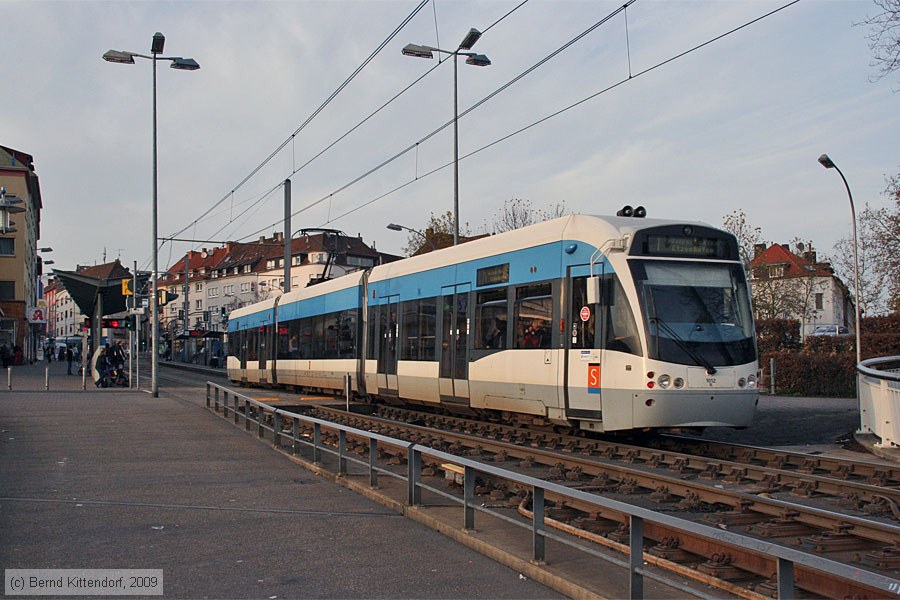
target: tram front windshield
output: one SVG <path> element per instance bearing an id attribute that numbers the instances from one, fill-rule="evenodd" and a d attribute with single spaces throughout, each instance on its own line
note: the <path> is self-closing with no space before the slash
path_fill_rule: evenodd
<path id="1" fill-rule="evenodd" d="M 749 363 L 757 359 L 750 303 L 743 269 L 738 264 L 640 260 L 630 260 L 631 268 L 641 302 L 648 343 L 649 358 L 680 364 L 706 366 L 731 366 Z"/>

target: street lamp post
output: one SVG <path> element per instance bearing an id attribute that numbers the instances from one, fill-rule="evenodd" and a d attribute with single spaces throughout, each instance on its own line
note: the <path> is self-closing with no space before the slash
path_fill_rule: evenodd
<path id="1" fill-rule="evenodd" d="M 858 248 L 857 230 L 855 209 L 851 191 L 847 181 L 844 175 L 834 162 L 829 158 L 827 154 L 823 154 L 819 157 L 818 162 L 827 169 L 833 168 L 838 172 L 842 179 L 848 194 L 850 204 L 852 220 L 853 243 L 854 265 L 855 297 L 855 304 L 856 352 L 857 364 L 861 363 L 861 344 L 860 315 L 859 288 L 859 271 Z"/>
<path id="2" fill-rule="evenodd" d="M 435 47 L 413 44 L 409 44 L 402 49 L 403 55 L 421 58 L 433 59 L 434 51 L 453 56 L 454 72 L 454 80 L 453 97 L 454 111 L 453 124 L 454 146 L 454 205 L 453 209 L 454 221 L 454 231 L 453 244 L 458 246 L 459 240 L 459 170 L 458 125 L 458 79 L 457 58 L 461 55 L 467 57 L 466 64 L 482 67 L 492 64 L 487 56 L 467 51 L 471 49 L 481 36 L 481 32 L 472 27 L 455 51 L 443 50 Z"/>
<path id="3" fill-rule="evenodd" d="M 436 250 L 433 239 L 428 237 L 426 234 L 421 231 L 398 224 L 394 223 L 391 223 L 386 226 L 387 229 L 400 232 L 400 231 L 405 230 L 409 231 L 418 235 L 426 242 L 431 246 L 432 251 Z"/>
<path id="4" fill-rule="evenodd" d="M 151 342 L 151 392 L 153 397 L 158 397 L 158 355 L 159 333 L 158 278 L 158 228 L 157 209 L 158 205 L 157 130 L 157 99 L 156 66 L 157 60 L 167 60 L 171 62 L 170 67 L 177 70 L 197 70 L 201 66 L 192 58 L 158 56 L 163 52 L 165 40 L 163 34 L 156 32 L 152 39 L 150 56 L 124 51 L 110 50 L 103 55 L 103 59 L 109 62 L 128 64 L 134 64 L 134 57 L 152 60 L 153 66 L 153 183 L 152 206 L 152 284 L 150 306 L 152 319 Z"/>

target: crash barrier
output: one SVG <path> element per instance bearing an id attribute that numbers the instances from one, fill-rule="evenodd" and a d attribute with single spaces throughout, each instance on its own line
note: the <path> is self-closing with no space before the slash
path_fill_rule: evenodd
<path id="1" fill-rule="evenodd" d="M 861 427 L 860 432 L 877 436 L 881 441 L 875 445 L 884 448 L 893 448 L 900 447 L 900 355 L 863 360 L 857 367 L 857 378 L 859 395 Z"/>
<path id="2" fill-rule="evenodd" d="M 795 566 L 832 574 L 886 592 L 897 588 L 896 580 L 815 555 L 689 521 L 535 478 L 417 444 L 328 421 L 275 408 L 239 392 L 207 381 L 206 405 L 217 413 L 250 431 L 255 427 L 259 438 L 264 440 L 268 434 L 274 445 L 281 449 L 285 441 L 290 442 L 290 453 L 299 454 L 301 446 L 312 447 L 314 463 L 321 463 L 323 452 L 336 456 L 339 475 L 348 475 L 349 463 L 361 466 L 368 475 L 370 487 L 377 488 L 379 474 L 406 481 L 408 506 L 423 506 L 422 491 L 426 490 L 463 507 L 463 529 L 475 530 L 475 512 L 482 512 L 512 525 L 530 530 L 532 538 L 532 561 L 541 565 L 547 561 L 545 540 L 551 540 L 626 569 L 629 573 L 630 598 L 642 599 L 644 577 L 695 597 L 713 599 L 720 597 L 690 587 L 645 567 L 643 552 L 645 524 L 659 526 L 741 548 L 767 556 L 776 563 L 777 599 L 794 598 Z M 574 539 L 550 531 L 545 518 L 545 499 L 549 494 L 567 500 L 594 505 L 600 512 L 612 510 L 629 516 L 629 557 L 625 560 L 605 554 Z M 504 479 L 531 490 L 533 517 L 530 522 L 518 520 L 476 502 L 475 485 L 478 474 Z M 463 490 L 462 498 L 422 481 L 423 456 L 462 470 Z M 376 465 L 378 444 L 403 451 L 407 460 L 406 475 Z M 364 460 L 347 451 L 347 435 L 368 440 L 368 457 Z M 323 431 L 337 432 L 338 437 L 337 449 L 323 443 Z M 313 428 L 312 440 L 300 433 L 300 423 Z"/>

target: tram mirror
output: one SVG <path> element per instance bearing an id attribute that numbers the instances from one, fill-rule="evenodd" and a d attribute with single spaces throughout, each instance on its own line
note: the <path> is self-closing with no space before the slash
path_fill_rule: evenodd
<path id="1" fill-rule="evenodd" d="M 599 303 L 600 299 L 600 277 L 595 276 L 587 278 L 587 303 L 591 305 Z"/>

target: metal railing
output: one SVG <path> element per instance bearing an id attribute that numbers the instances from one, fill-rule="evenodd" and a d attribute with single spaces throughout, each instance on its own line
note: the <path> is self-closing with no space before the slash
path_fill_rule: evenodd
<path id="1" fill-rule="evenodd" d="M 301 446 L 313 448 L 313 462 L 320 463 L 324 452 L 337 457 L 338 473 L 348 475 L 348 462 L 360 465 L 368 472 L 370 487 L 377 487 L 379 473 L 406 481 L 408 506 L 425 506 L 422 497 L 423 489 L 463 507 L 462 525 L 465 530 L 474 530 L 476 512 L 481 512 L 515 526 L 530 530 L 532 541 L 532 561 L 543 565 L 546 560 L 546 540 L 551 540 L 626 569 L 629 573 L 630 598 L 643 599 L 644 577 L 695 597 L 712 599 L 720 597 L 706 594 L 645 567 L 643 550 L 645 522 L 761 554 L 775 561 L 778 599 L 794 598 L 795 566 L 828 573 L 892 595 L 900 593 L 900 585 L 897 580 L 818 556 L 679 518 L 532 477 L 414 443 L 276 408 L 215 383 L 207 382 L 206 405 L 236 425 L 243 419 L 245 430 L 250 431 L 256 426 L 258 437 L 263 440 L 268 432 L 274 444 L 281 449 L 284 439 L 290 440 L 291 454 L 298 454 Z M 629 528 L 629 559 L 623 560 L 609 555 L 576 540 L 550 531 L 545 514 L 545 498 L 549 494 L 627 515 Z M 531 491 L 533 517 L 530 522 L 513 518 L 475 501 L 476 474 L 492 476 L 513 482 Z M 449 463 L 462 470 L 463 488 L 462 498 L 425 483 L 422 478 L 423 456 Z M 406 475 L 376 465 L 379 443 L 405 451 L 407 461 Z M 368 460 L 347 453 L 347 435 L 368 440 Z M 337 431 L 338 449 L 322 443 L 322 430 Z M 313 428 L 312 440 L 305 439 L 300 433 L 301 422 Z M 292 423 L 289 433 L 283 430 L 287 420 Z M 266 414 L 272 415 L 272 427 L 266 423 Z"/>
<path id="2" fill-rule="evenodd" d="M 857 374 L 860 408 L 860 433 L 870 433 L 881 439 L 877 446 L 885 448 L 893 448 L 900 447 L 900 355 L 863 360 L 857 367 Z"/>

